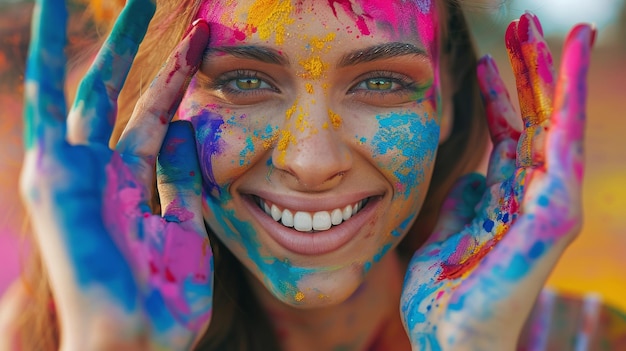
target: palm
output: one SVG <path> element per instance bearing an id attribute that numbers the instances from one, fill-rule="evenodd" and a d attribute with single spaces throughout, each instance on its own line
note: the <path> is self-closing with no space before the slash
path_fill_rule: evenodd
<path id="1" fill-rule="evenodd" d="M 584 123 L 584 82 L 588 58 L 590 29 L 578 26 L 567 41 L 560 79 L 555 91 L 554 80 L 536 73 L 543 68 L 553 76 L 550 55 L 541 37 L 539 24 L 532 15 L 527 14 L 508 28 L 507 43 L 516 75 L 525 128 L 521 134 L 510 125 L 514 117 L 513 108 L 495 67 L 488 57 L 480 63 L 479 72 L 494 147 L 485 181 L 476 175 L 465 178 L 452 192 L 444 207 L 444 214 L 436 232 L 426 245 L 415 253 L 406 275 L 401 307 L 404 322 L 414 347 L 421 349 L 451 348 L 456 349 L 497 349 L 514 346 L 525 319 L 551 268 L 564 248 L 575 236 L 580 225 L 579 196 L 582 172 L 582 131 Z M 521 32 L 531 33 L 522 38 Z M 556 102 L 551 101 L 556 92 Z"/>
<path id="2" fill-rule="evenodd" d="M 117 97 L 154 10 L 154 5 L 147 0 L 129 2 L 90 70 L 83 80 L 66 124 L 63 85 L 65 27 L 57 22 L 66 17 L 64 1 L 43 1 L 39 4 L 27 70 L 26 125 L 26 157 L 22 174 L 22 187 L 44 260 L 47 264 L 63 330 L 71 330 L 63 337 L 64 343 L 76 343 L 81 348 L 102 346 L 93 331 L 104 328 L 111 335 L 118 335 L 121 343 L 139 340 L 170 349 L 186 349 L 210 319 L 212 300 L 212 254 L 201 215 L 200 174 L 191 127 L 185 123 L 163 124 L 162 117 L 170 119 L 185 81 L 197 68 L 200 58 L 181 54 L 188 50 L 191 38 L 208 41 L 208 28 L 199 25 L 183 40 L 154 83 L 161 91 L 150 90 L 144 94 L 115 150 L 107 147 L 115 119 Z M 162 214 L 153 216 L 149 205 L 152 183 L 158 184 Z"/>

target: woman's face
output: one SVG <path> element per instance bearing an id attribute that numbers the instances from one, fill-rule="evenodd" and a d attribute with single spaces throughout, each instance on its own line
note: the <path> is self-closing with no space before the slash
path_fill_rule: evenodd
<path id="1" fill-rule="evenodd" d="M 399 243 L 410 227 L 420 209 L 427 191 L 439 140 L 440 113 L 438 107 L 440 96 L 437 19 L 434 0 L 338 0 L 316 1 L 262 0 L 205 1 L 198 16 L 207 20 L 211 29 L 211 42 L 200 70 L 191 83 L 179 112 L 181 118 L 191 121 L 195 127 L 204 184 L 205 219 L 218 237 L 255 276 L 281 301 L 295 306 L 321 306 L 344 301 L 362 283 L 367 272 Z"/>

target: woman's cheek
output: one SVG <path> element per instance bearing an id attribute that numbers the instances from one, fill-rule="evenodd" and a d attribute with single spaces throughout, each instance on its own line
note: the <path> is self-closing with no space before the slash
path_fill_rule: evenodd
<path id="1" fill-rule="evenodd" d="M 262 162 L 267 150 L 271 149 L 278 132 L 278 127 L 252 118 L 245 113 L 241 113 L 216 105 L 200 105 L 192 102 L 186 104 L 179 112 L 180 119 L 190 121 L 195 129 L 199 160 L 202 173 L 204 190 L 213 197 L 221 197 L 231 183 L 257 162 Z"/>
<path id="2" fill-rule="evenodd" d="M 413 111 L 393 112 L 375 117 L 378 125 L 377 130 L 370 142 L 373 160 L 377 163 L 380 170 L 392 183 L 394 190 L 394 199 L 403 199 L 407 200 L 416 196 L 427 187 L 425 183 L 428 179 L 433 166 L 439 141 L 439 124 L 435 114 L 427 112 L 420 114 Z"/>
<path id="3" fill-rule="evenodd" d="M 372 158 L 379 168 L 380 172 L 388 179 L 392 186 L 394 191 L 389 215 L 396 217 L 392 222 L 397 226 L 391 229 L 392 237 L 401 237 L 413 221 L 413 214 L 418 212 L 427 192 L 439 142 L 439 123 L 435 113 L 431 112 L 423 112 L 417 113 L 413 109 L 401 112 L 391 112 L 387 114 L 376 116 L 377 130 L 369 143 L 371 148 Z"/>

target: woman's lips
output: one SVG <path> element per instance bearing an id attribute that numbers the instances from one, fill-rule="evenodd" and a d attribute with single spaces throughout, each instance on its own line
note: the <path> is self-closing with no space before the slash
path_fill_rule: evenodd
<path id="1" fill-rule="evenodd" d="M 319 255 L 335 251 L 344 245 L 357 235 L 375 212 L 375 208 L 380 201 L 381 196 L 368 197 L 349 205 L 344 205 L 331 210 L 309 211 L 282 208 L 264 199 L 249 195 L 244 195 L 243 199 L 247 206 L 269 235 L 281 246 L 294 253 L 304 255 Z"/>

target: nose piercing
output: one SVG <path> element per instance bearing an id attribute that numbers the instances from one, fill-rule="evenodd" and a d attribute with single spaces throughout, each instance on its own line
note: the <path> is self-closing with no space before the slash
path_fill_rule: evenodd
<path id="1" fill-rule="evenodd" d="M 271 175 L 274 169 L 273 163 L 270 163 L 268 167 L 268 171 L 265 178 L 270 184 L 271 182 Z"/>

